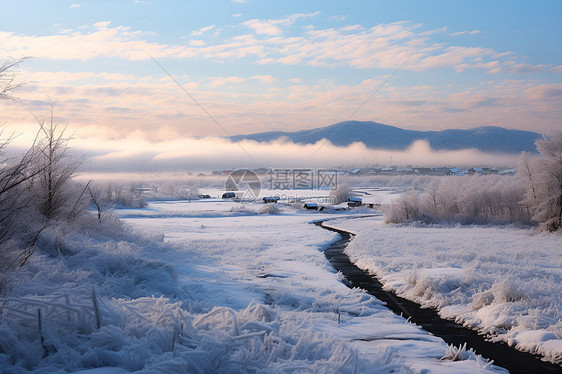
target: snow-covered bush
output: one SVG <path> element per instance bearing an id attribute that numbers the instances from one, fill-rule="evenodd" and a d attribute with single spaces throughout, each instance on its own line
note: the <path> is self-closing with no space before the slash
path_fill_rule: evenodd
<path id="1" fill-rule="evenodd" d="M 475 223 L 530 223 L 530 218 L 527 209 L 520 203 L 524 196 L 524 188 L 514 177 L 493 175 L 483 176 L 476 176 L 453 177 L 439 178 L 430 183 L 421 194 L 414 190 L 407 193 L 393 203 L 386 212 L 385 219 L 387 223 L 398 223 L 410 220 L 428 219 L 432 221 L 460 222 L 464 224 Z"/>
<path id="2" fill-rule="evenodd" d="M 385 221 L 388 223 L 399 223 L 420 218 L 421 207 L 419 193 L 414 190 L 407 193 L 391 205 L 387 211 L 385 217 Z"/>
<path id="3" fill-rule="evenodd" d="M 258 213 L 261 214 L 277 215 L 281 213 L 281 211 L 277 204 L 272 203 L 268 203 L 259 208 Z"/>
<path id="4" fill-rule="evenodd" d="M 352 189 L 348 187 L 347 183 L 340 183 L 338 186 L 330 191 L 330 199 L 331 203 L 335 205 L 348 201 L 349 198 L 353 196 L 353 191 Z"/>
<path id="5" fill-rule="evenodd" d="M 161 198 L 172 199 L 187 200 L 191 200 L 198 199 L 199 194 L 199 190 L 197 186 L 192 183 L 186 183 L 180 180 L 167 180 L 160 185 L 157 189 L 157 195 L 152 197 Z"/>
<path id="6" fill-rule="evenodd" d="M 117 182 L 100 182 L 96 181 L 91 185 L 92 198 L 104 209 L 116 207 L 127 208 L 143 208 L 148 206 L 141 189 L 132 185 L 129 185 Z"/>

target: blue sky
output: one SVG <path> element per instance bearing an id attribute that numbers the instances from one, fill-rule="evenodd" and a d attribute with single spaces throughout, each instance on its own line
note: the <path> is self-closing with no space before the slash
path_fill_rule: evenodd
<path id="1" fill-rule="evenodd" d="M 131 139 L 162 143 L 195 136 L 218 136 L 274 130 L 296 130 L 329 125 L 347 119 L 375 90 L 377 94 L 350 119 L 370 120 L 410 129 L 433 130 L 493 125 L 542 132 L 560 128 L 562 115 L 562 22 L 562 1 L 347 1 L 130 1 L 5 1 L 0 16 L 0 54 L 3 59 L 32 56 L 22 64 L 17 78 L 29 83 L 17 92 L 18 101 L 0 103 L 4 125 L 23 132 L 34 127 L 31 113 L 43 113 L 52 101 L 58 118 L 74 130 L 81 141 L 100 142 L 113 139 Z M 216 125 L 149 56 L 153 56 L 223 127 Z M 404 62 L 408 61 L 395 75 L 391 76 Z"/>

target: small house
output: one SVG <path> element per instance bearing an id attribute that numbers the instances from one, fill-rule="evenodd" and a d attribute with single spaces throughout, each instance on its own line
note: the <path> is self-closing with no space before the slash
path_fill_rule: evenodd
<path id="1" fill-rule="evenodd" d="M 312 210 L 316 210 L 321 211 L 325 208 L 324 207 L 320 206 L 316 203 L 305 203 L 304 206 L 305 209 Z"/>
<path id="2" fill-rule="evenodd" d="M 277 203 L 280 199 L 280 197 L 278 196 L 265 196 L 267 197 L 263 197 L 264 204 L 265 203 Z"/>
<path id="3" fill-rule="evenodd" d="M 462 176 L 467 174 L 468 172 L 468 171 L 460 169 L 461 168 L 450 168 L 452 175 L 457 176 Z"/>
<path id="4" fill-rule="evenodd" d="M 363 203 L 361 198 L 355 197 L 350 197 L 347 202 L 348 207 L 355 207 L 362 206 Z"/>

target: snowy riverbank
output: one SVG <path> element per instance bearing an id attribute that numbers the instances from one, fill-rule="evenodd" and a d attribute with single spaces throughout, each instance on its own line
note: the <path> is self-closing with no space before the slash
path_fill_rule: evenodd
<path id="1" fill-rule="evenodd" d="M 385 286 L 395 290 L 402 296 L 428 306 L 439 308 L 443 317 L 454 319 L 471 327 L 494 335 L 494 340 L 503 340 L 519 349 L 539 354 L 551 361 L 562 362 L 562 328 L 560 320 L 562 313 L 562 255 L 560 234 L 538 234 L 531 229 L 512 227 L 486 227 L 480 226 L 432 227 L 385 225 L 381 217 L 331 221 L 328 225 L 354 232 L 357 236 L 345 251 L 359 267 L 377 274 Z"/>

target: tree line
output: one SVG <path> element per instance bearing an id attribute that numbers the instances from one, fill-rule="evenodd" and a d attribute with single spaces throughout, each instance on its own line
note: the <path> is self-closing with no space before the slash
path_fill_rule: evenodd
<path id="1" fill-rule="evenodd" d="M 422 191 L 412 190 L 393 203 L 384 215 L 387 223 L 400 223 L 408 221 L 475 223 L 503 223 L 536 224 L 541 231 L 555 232 L 562 229 L 562 132 L 556 131 L 549 135 L 545 135 L 534 143 L 541 156 L 531 159 L 527 153 L 522 153 L 515 178 L 498 176 L 468 176 L 456 178 L 441 178 L 434 181 Z"/>

